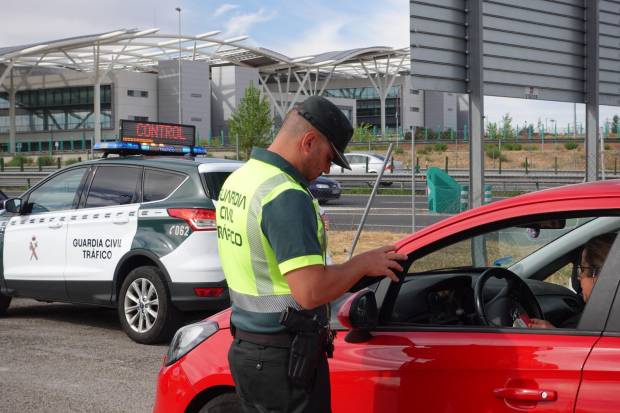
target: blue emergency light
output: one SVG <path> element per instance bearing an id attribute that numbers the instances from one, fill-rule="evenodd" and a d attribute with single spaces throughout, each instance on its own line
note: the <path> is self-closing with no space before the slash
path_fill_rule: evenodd
<path id="1" fill-rule="evenodd" d="M 131 155 L 156 155 L 160 156 L 171 155 L 188 155 L 190 156 L 201 155 L 208 153 L 204 147 L 196 146 L 179 146 L 175 145 L 153 144 L 138 143 L 132 142 L 112 141 L 114 142 L 103 142 L 95 144 L 93 148 L 96 151 L 100 151 L 104 152 L 104 157 L 108 154 Z"/>

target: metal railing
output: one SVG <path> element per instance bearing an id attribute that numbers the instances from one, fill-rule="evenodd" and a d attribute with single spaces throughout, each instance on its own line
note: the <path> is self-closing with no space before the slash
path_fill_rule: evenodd
<path id="1" fill-rule="evenodd" d="M 526 173 L 522 170 L 516 171 L 504 170 L 500 173 L 496 170 L 487 170 L 485 174 L 485 183 L 493 185 L 493 190 L 532 190 L 577 183 L 584 181 L 584 173 L 579 171 L 561 171 L 557 172 L 537 170 L 531 170 Z M 7 167 L 0 175 L 0 188 L 28 188 L 36 184 L 58 168 L 54 166 L 42 166 L 42 171 L 38 171 L 38 167 L 25 167 L 23 172 L 17 167 Z M 344 188 L 368 185 L 376 180 L 376 174 L 334 174 L 327 176 L 341 183 Z M 387 173 L 382 176 L 381 182 L 400 189 L 410 188 L 411 182 L 411 170 L 400 170 L 395 173 Z M 458 182 L 462 184 L 469 184 L 469 174 L 467 170 L 451 170 L 450 175 Z M 416 173 L 417 188 L 426 186 L 426 171 L 423 169 Z M 606 173 L 606 179 L 620 178 L 620 174 L 617 175 Z"/>

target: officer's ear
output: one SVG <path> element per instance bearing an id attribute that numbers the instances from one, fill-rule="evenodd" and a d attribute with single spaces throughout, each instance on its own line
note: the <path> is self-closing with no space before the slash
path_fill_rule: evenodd
<path id="1" fill-rule="evenodd" d="M 315 151 L 316 146 L 320 144 L 320 139 L 319 135 L 312 129 L 305 132 L 302 137 L 300 142 L 300 146 L 303 154 L 310 154 L 314 149 Z"/>

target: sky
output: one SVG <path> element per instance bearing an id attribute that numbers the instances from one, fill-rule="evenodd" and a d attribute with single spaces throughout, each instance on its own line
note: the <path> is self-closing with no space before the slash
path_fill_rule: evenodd
<path id="1" fill-rule="evenodd" d="M 156 27 L 163 33 L 178 33 L 178 15 L 175 7 L 181 7 L 181 32 L 193 35 L 221 29 L 220 37 L 225 39 L 241 35 L 251 36 L 245 43 L 274 50 L 291 57 L 296 57 L 324 52 L 370 46 L 408 47 L 409 43 L 409 0 L 318 0 L 308 1 L 262 0 L 226 1 L 204 0 L 2 0 L 3 20 L 0 30 L 0 46 L 12 46 L 81 35 L 129 28 L 146 29 Z M 487 121 L 498 122 L 505 113 L 509 113 L 515 124 L 546 122 L 548 126 L 557 124 L 559 130 L 573 123 L 573 104 L 529 100 L 486 97 L 484 106 Z M 600 106 L 600 120 L 604 122 L 620 112 L 620 108 Z M 585 105 L 577 104 L 577 124 L 584 124 Z"/>

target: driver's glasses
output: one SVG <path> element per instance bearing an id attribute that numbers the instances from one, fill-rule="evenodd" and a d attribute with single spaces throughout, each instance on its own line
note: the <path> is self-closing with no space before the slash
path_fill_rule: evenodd
<path id="1" fill-rule="evenodd" d="M 579 274 L 578 278 L 593 278 L 597 277 L 599 271 L 599 267 L 585 266 L 577 266 Z"/>

